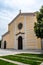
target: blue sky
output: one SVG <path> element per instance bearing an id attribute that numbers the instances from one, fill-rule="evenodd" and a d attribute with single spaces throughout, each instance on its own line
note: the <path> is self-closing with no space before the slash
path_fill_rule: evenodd
<path id="1" fill-rule="evenodd" d="M 21 9 L 22 12 L 33 12 L 38 11 L 43 4 L 43 0 L 0 0 L 0 40 L 2 36 L 8 29 L 8 25 L 14 17 L 18 14 L 20 9 Z"/>

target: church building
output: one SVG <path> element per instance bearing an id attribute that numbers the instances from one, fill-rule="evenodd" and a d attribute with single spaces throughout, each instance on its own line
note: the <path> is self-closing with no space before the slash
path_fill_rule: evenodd
<path id="1" fill-rule="evenodd" d="M 7 32 L 3 35 L 2 36 L 2 41 L 1 48 L 5 49 L 9 49 L 22 50 L 34 49 L 37 50 L 37 49 L 40 50 L 42 49 L 41 42 L 40 38 L 37 38 L 34 31 L 34 23 L 37 22 L 36 15 L 35 13 L 22 13 L 20 10 L 20 12 L 8 25 L 8 32 Z"/>

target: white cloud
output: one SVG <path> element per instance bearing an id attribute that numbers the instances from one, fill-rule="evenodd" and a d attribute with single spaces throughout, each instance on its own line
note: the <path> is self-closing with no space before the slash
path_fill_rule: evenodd
<path id="1" fill-rule="evenodd" d="M 17 6 L 22 5 L 31 5 L 35 3 L 35 0 L 4 0 L 5 4 L 7 4 L 11 6 L 16 6 L 19 5 Z"/>
<path id="2" fill-rule="evenodd" d="M 23 11 L 32 11 L 30 12 L 35 11 L 37 10 L 35 9 L 39 10 L 38 9 L 42 4 L 43 6 L 43 1 L 39 0 L 4 0 L 4 5 L 6 5 L 6 7 L 9 7 L 13 9 L 13 10 L 17 10 L 21 9 Z M 33 9 L 32 10 L 32 8 L 33 8 Z"/>
<path id="3" fill-rule="evenodd" d="M 19 8 L 23 9 L 28 8 L 29 10 L 29 7 L 36 3 L 36 0 L 4 0 L 4 3 L 5 5 L 10 7 L 14 9 L 16 8 L 21 9 Z"/>

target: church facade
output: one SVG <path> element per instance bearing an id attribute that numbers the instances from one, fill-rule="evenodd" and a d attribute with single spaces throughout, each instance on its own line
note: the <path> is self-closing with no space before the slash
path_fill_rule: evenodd
<path id="1" fill-rule="evenodd" d="M 11 21 L 12 22 L 8 24 L 8 32 L 5 33 L 2 37 L 2 41 L 1 48 L 8 49 L 15 49 L 20 50 L 33 49 L 42 49 L 41 46 L 41 42 L 40 38 L 37 38 L 34 31 L 34 22 L 38 22 L 37 21 L 35 13 L 21 13 L 21 12 Z"/>

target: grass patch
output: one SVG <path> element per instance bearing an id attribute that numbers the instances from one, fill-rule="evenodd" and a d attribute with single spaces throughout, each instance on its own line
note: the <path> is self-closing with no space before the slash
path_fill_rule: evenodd
<path id="1" fill-rule="evenodd" d="M 43 58 L 43 54 L 33 54 L 23 53 L 21 54 L 16 54 L 19 55 L 28 56 L 32 57 L 36 57 Z"/>
<path id="2" fill-rule="evenodd" d="M 11 60 L 20 62 L 33 65 L 40 65 L 41 63 L 42 61 L 43 63 L 43 54 L 33 54 L 21 53 L 23 54 L 19 54 L 13 55 L 3 56 L 3 58 L 10 59 Z"/>
<path id="3" fill-rule="evenodd" d="M 16 65 L 18 64 L 14 64 L 6 61 L 0 60 L 0 65 Z"/>

